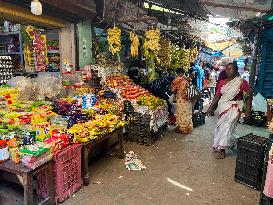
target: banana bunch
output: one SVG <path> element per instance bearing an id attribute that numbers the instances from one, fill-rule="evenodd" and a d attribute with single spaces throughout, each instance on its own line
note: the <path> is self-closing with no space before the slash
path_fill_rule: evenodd
<path id="1" fill-rule="evenodd" d="M 96 63 L 101 66 L 104 67 L 105 67 L 107 63 L 107 59 L 105 53 L 101 52 L 103 53 L 99 53 L 96 57 Z"/>
<path id="2" fill-rule="evenodd" d="M 150 56 L 150 51 L 153 52 L 153 53 L 156 57 L 161 47 L 159 41 L 160 43 L 160 29 L 150 29 L 152 30 L 147 30 L 145 33 L 145 37 L 143 46 L 144 50 L 144 54 L 146 58 L 149 58 Z"/>
<path id="3" fill-rule="evenodd" d="M 191 50 L 189 49 L 181 49 L 180 57 L 181 65 L 186 72 L 190 69 L 190 65 L 191 61 L 190 56 Z"/>
<path id="4" fill-rule="evenodd" d="M 172 45 L 172 49 L 171 62 L 171 68 L 175 70 L 181 67 L 181 60 L 180 62 L 181 51 L 179 47 L 175 45 Z"/>
<path id="5" fill-rule="evenodd" d="M 121 30 L 119 28 L 115 27 L 113 28 L 109 28 L 107 31 L 108 34 L 107 38 L 109 46 L 109 50 L 112 54 L 113 55 L 119 52 L 120 52 L 121 48 L 121 38 L 120 40 L 121 34 Z"/>
<path id="6" fill-rule="evenodd" d="M 160 60 L 160 64 L 163 68 L 168 69 L 170 68 L 171 64 L 172 48 L 172 44 L 170 40 L 165 39 L 161 39 L 160 42 L 161 48 L 158 55 Z"/>
<path id="7" fill-rule="evenodd" d="M 193 62 L 197 59 L 199 54 L 198 49 L 197 47 L 196 47 L 192 49 L 191 52 L 190 56 L 190 60 Z"/>
<path id="8" fill-rule="evenodd" d="M 131 56 L 133 57 L 137 57 L 139 52 L 139 45 L 140 45 L 138 36 L 132 32 L 130 32 L 131 48 Z"/>

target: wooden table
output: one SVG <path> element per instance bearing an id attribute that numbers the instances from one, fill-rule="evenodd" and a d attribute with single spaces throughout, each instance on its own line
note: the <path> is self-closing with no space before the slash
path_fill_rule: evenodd
<path id="1" fill-rule="evenodd" d="M 92 148 L 98 143 L 103 141 L 114 137 L 118 137 L 118 143 L 119 147 L 118 156 L 120 159 L 124 158 L 123 136 L 123 135 L 123 127 L 109 134 L 94 140 L 82 144 L 82 168 L 83 182 L 84 186 L 88 186 L 90 182 L 89 169 L 88 163 L 90 150 Z"/>
<path id="2" fill-rule="evenodd" d="M 40 201 L 39 205 L 51 205 L 55 204 L 55 196 L 53 180 L 53 172 L 52 161 L 50 161 L 44 164 L 33 170 L 22 165 L 22 163 L 18 164 L 19 165 L 14 164 L 10 159 L 9 161 L 2 163 L 0 163 L 0 170 L 6 171 L 6 172 L 14 174 L 19 175 L 23 178 L 24 196 L 24 205 L 32 205 L 33 203 L 33 176 L 42 170 L 45 170 L 47 174 L 46 175 L 46 182 L 48 190 L 48 194 L 49 196 L 41 202 Z"/>

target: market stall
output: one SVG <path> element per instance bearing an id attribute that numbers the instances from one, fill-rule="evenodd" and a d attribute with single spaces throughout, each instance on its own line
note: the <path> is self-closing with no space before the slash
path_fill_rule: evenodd
<path id="1" fill-rule="evenodd" d="M 125 67 L 123 46 L 122 35 L 123 31 L 117 26 L 106 29 L 107 37 L 107 48 L 102 48 L 98 41 L 94 46 L 94 65 L 88 64 L 80 70 L 75 70 L 75 65 L 71 64 L 72 59 L 66 59 L 60 62 L 61 48 L 57 38 L 58 31 L 51 31 L 47 34 L 42 30 L 32 26 L 20 26 L 19 37 L 20 52 L 24 49 L 23 58 L 20 62 L 24 64 L 24 71 L 27 75 L 11 76 L 3 81 L 3 85 L 0 89 L 0 169 L 17 174 L 26 175 L 31 178 L 33 174 L 37 174 L 38 186 L 38 194 L 44 198 L 49 199 L 55 198 L 56 202 L 62 202 L 84 185 L 89 185 L 90 180 L 88 163 L 90 154 L 98 143 L 116 138 L 119 146 L 118 158 L 124 158 L 123 139 L 134 141 L 141 144 L 151 145 L 163 135 L 167 128 L 169 112 L 167 102 L 155 96 L 145 88 L 135 83 L 129 77 Z M 165 72 L 174 74 L 176 69 L 183 67 L 187 72 L 190 68 L 190 64 L 198 58 L 199 49 L 196 43 L 192 42 L 185 47 L 174 43 L 164 35 L 163 39 L 159 28 L 150 28 L 143 32 L 143 39 L 142 43 L 137 32 L 130 31 L 127 44 L 131 45 L 130 50 L 130 57 L 134 59 L 143 56 L 145 60 L 147 69 L 143 74 L 146 84 L 160 78 Z M 26 204 L 31 204 L 32 199 L 30 196 L 33 190 L 32 181 L 24 184 Z M 83 49 L 78 56 L 84 62 L 91 62 L 86 45 L 81 45 Z M 54 176 L 50 182 L 44 168 L 52 171 Z M 52 180 L 55 188 L 54 195 L 52 191 Z M 81 44 L 87 44 L 83 37 Z M 5 167 L 13 167 L 17 172 Z M 84 37 L 84 30 L 81 26 L 82 35 Z M 28 77 L 33 71 L 35 75 Z M 5 62 L 11 59 L 7 58 Z"/>

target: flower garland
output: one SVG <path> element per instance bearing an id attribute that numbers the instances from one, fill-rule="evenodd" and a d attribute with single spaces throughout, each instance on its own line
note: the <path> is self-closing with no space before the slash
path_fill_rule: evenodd
<path id="1" fill-rule="evenodd" d="M 139 53 L 139 46 L 140 44 L 138 36 L 132 32 L 130 32 L 131 48 L 131 56 L 133 57 L 137 57 Z"/>

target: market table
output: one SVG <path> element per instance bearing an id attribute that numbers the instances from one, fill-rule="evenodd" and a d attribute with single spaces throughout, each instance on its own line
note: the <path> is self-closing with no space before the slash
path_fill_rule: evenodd
<path id="1" fill-rule="evenodd" d="M 124 158 L 123 136 L 123 127 L 118 129 L 113 132 L 106 135 L 97 139 L 82 144 L 82 166 L 83 184 L 86 186 L 88 186 L 90 182 L 89 169 L 88 163 L 89 157 L 90 149 L 96 145 L 96 144 L 108 139 L 115 137 L 118 137 L 118 141 L 119 147 L 118 156 L 120 159 Z"/>
<path id="2" fill-rule="evenodd" d="M 46 175 L 46 179 L 49 196 L 38 204 L 41 205 L 51 205 L 55 204 L 55 197 L 53 179 L 53 172 L 52 161 L 50 161 L 40 166 L 35 169 L 34 170 L 26 167 L 21 163 L 16 165 L 10 159 L 9 161 L 2 163 L 0 163 L 0 170 L 10 173 L 14 174 L 19 175 L 23 178 L 24 196 L 24 205 L 32 205 L 33 203 L 33 176 L 42 170 L 45 170 L 47 174 Z"/>

